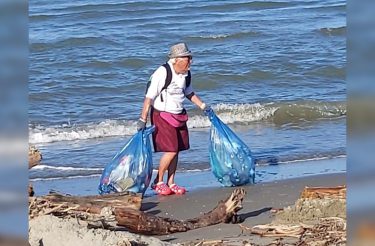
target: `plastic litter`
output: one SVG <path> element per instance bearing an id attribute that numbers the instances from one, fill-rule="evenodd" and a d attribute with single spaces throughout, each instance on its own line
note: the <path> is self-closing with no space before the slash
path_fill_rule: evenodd
<path id="1" fill-rule="evenodd" d="M 206 114 L 211 122 L 210 134 L 209 155 L 212 172 L 218 180 L 223 186 L 240 186 L 249 183 L 253 184 L 255 180 L 255 163 L 250 150 L 246 144 L 225 124 L 217 117 L 213 110 L 209 110 Z"/>
<path id="2" fill-rule="evenodd" d="M 151 126 L 142 131 L 137 132 L 134 136 L 130 138 L 123 148 L 117 153 L 105 167 L 103 171 L 98 189 L 99 194 L 105 194 L 113 192 L 120 192 L 129 191 L 144 194 L 150 183 L 153 165 L 152 160 L 152 153 L 151 142 L 149 136 L 154 130 L 155 126 Z"/>

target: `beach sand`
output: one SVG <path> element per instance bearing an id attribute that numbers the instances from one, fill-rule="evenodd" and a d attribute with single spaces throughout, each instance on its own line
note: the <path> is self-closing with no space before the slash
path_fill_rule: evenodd
<path id="1" fill-rule="evenodd" d="M 89 230 L 79 226 L 71 225 L 77 222 L 58 221 L 47 217 L 41 220 L 33 219 L 30 223 L 30 239 L 31 245 L 40 245 L 35 243 L 40 241 L 40 239 L 45 238 L 44 245 L 71 245 L 75 240 L 79 240 L 79 245 L 121 245 L 125 238 L 150 245 L 176 244 L 183 243 L 187 245 L 194 245 L 200 241 L 219 240 L 224 240 L 232 245 L 243 245 L 243 241 L 265 245 L 271 243 L 276 238 L 264 238 L 245 232 L 241 234 L 241 229 L 238 224 L 220 224 L 186 232 L 154 237 L 141 237 L 123 232 L 105 232 L 102 230 Z M 254 185 L 243 186 L 247 193 L 243 202 L 243 209 L 238 212 L 241 217 L 245 219 L 242 225 L 250 227 L 257 225 L 270 223 L 273 219 L 271 208 L 282 208 L 294 204 L 305 186 L 333 186 L 344 185 L 346 182 L 344 173 L 319 175 L 263 183 L 259 183 Z M 142 202 L 142 210 L 148 213 L 163 217 L 167 217 L 175 219 L 185 219 L 197 217 L 209 211 L 215 207 L 219 200 L 226 199 L 235 188 L 213 187 L 208 188 L 202 188 L 191 191 L 182 196 L 175 195 L 169 196 L 149 196 L 144 198 Z M 47 238 L 60 238 L 63 240 L 50 240 L 52 243 L 47 243 Z M 101 240 L 103 240 L 102 244 L 96 242 Z M 104 241 L 112 243 L 110 244 L 104 244 Z M 65 226 L 66 222 L 70 226 Z"/>
<path id="2" fill-rule="evenodd" d="M 336 186 L 346 184 L 345 174 L 330 174 L 328 175 L 320 175 L 258 184 L 250 186 L 243 186 L 247 192 L 247 194 L 243 202 L 243 209 L 237 213 L 244 219 L 243 225 L 249 227 L 256 225 L 269 223 L 273 220 L 270 208 L 282 208 L 294 204 L 299 197 L 302 191 L 305 186 Z M 209 211 L 216 206 L 217 202 L 228 197 L 234 188 L 222 188 L 212 189 L 208 188 L 193 192 L 190 192 L 183 196 L 153 197 L 144 199 L 142 207 L 144 211 L 152 213 L 159 216 L 177 219 L 184 219 L 196 217 Z M 246 240 L 250 242 L 254 241 L 258 244 L 260 238 L 246 233 L 240 236 L 241 232 L 241 228 L 237 225 L 233 224 L 220 224 L 208 227 L 181 233 L 158 237 L 162 240 L 166 240 L 169 242 L 179 243 L 191 241 L 213 240 L 222 239 L 242 241 Z M 261 242 L 271 242 L 275 239 L 262 238 Z"/>

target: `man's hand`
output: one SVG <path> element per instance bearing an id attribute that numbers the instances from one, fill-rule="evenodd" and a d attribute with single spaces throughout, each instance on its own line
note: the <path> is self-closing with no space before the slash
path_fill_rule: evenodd
<path id="1" fill-rule="evenodd" d="M 145 129 L 146 127 L 146 121 L 141 118 L 140 118 L 137 123 L 137 131 L 141 131 Z"/>
<path id="2" fill-rule="evenodd" d="M 204 102 L 201 106 L 201 108 L 205 115 L 208 116 L 213 112 L 212 108 L 208 105 L 207 106 Z"/>

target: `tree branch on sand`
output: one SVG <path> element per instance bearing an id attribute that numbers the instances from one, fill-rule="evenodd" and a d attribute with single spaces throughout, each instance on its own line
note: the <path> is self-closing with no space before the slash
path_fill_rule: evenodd
<path id="1" fill-rule="evenodd" d="M 116 207 L 131 208 L 129 209 L 139 210 L 141 206 L 141 201 L 142 199 L 140 195 L 130 192 L 122 192 L 122 193 L 88 196 L 76 196 L 64 195 L 57 193 L 51 193 L 45 196 L 39 197 L 29 197 L 29 217 L 32 218 L 41 215 L 50 214 L 61 217 L 82 215 L 81 213 L 90 214 L 97 217 L 111 215 Z"/>
<path id="2" fill-rule="evenodd" d="M 246 193 L 243 188 L 236 188 L 227 199 L 218 202 L 218 204 L 213 210 L 201 216 L 192 219 L 184 220 L 177 220 L 168 218 L 160 217 L 140 211 L 141 201 L 141 196 L 130 192 L 111 194 L 100 196 L 82 196 L 84 197 L 63 195 L 55 193 L 40 197 L 29 197 L 29 217 L 31 218 L 45 214 L 50 214 L 61 217 L 76 217 L 88 222 L 91 228 L 120 229 L 125 228 L 131 232 L 142 234 L 155 235 L 163 235 L 178 232 L 183 232 L 220 223 L 238 223 L 240 219 L 237 213 L 242 207 L 242 202 Z"/>
<path id="3" fill-rule="evenodd" d="M 218 205 L 211 211 L 199 217 L 186 220 L 177 220 L 168 218 L 164 218 L 141 212 L 122 208 L 115 209 L 116 219 L 119 225 L 126 227 L 129 231 L 137 233 L 153 235 L 162 235 L 180 232 L 184 232 L 190 230 L 209 226 L 220 223 L 228 223 L 230 222 L 235 223 L 240 222 L 237 213 L 242 207 L 242 202 L 246 193 L 243 188 L 236 188 L 227 199 L 223 201 L 219 201 Z"/>

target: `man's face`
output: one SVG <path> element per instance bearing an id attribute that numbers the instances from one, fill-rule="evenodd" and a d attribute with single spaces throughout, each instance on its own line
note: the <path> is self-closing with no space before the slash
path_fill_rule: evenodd
<path id="1" fill-rule="evenodd" d="M 192 57 L 190 56 L 186 56 L 188 57 L 182 57 L 176 58 L 175 69 L 176 73 L 187 73 L 190 68 L 190 66 L 192 61 Z"/>

